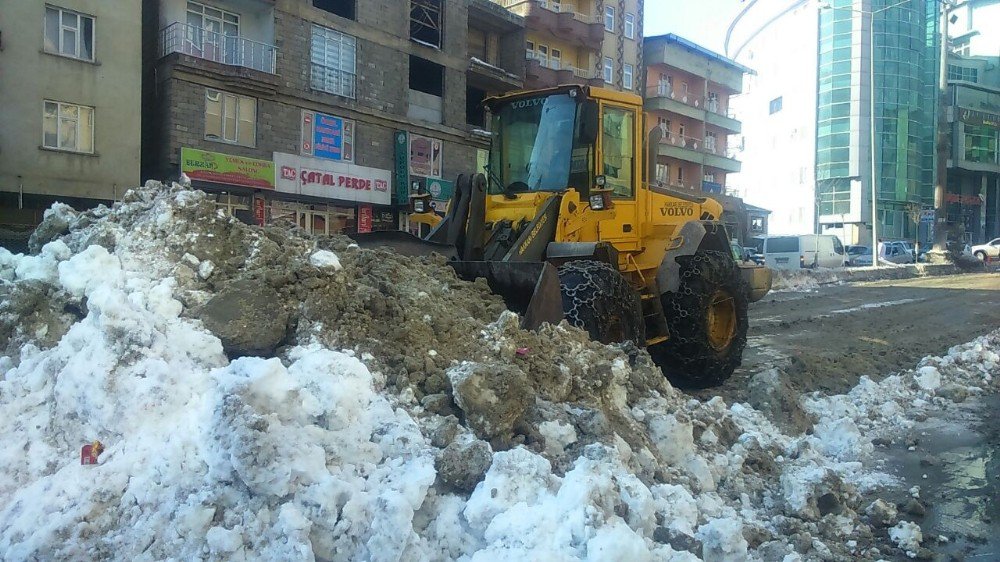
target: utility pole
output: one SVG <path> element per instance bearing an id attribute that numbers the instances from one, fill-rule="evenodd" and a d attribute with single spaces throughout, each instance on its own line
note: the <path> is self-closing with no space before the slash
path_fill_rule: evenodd
<path id="1" fill-rule="evenodd" d="M 940 62 L 939 69 L 937 121 L 937 162 L 936 179 L 934 193 L 934 206 L 935 212 L 933 250 L 937 252 L 944 252 L 947 248 L 947 233 L 946 224 L 947 218 L 945 198 L 947 179 L 947 162 L 951 149 L 950 130 L 947 120 L 948 101 L 947 96 L 947 73 L 948 35 L 949 17 L 951 4 L 950 0 L 941 0 L 942 4 L 940 31 Z"/>

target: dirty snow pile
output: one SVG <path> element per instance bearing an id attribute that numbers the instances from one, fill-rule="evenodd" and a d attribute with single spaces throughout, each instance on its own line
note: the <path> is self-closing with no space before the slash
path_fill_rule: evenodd
<path id="1" fill-rule="evenodd" d="M 861 497 L 889 480 L 866 470 L 864 461 L 873 434 L 905 421 L 909 404 L 941 400 L 949 384 L 979 389 L 997 373 L 997 334 L 921 365 L 928 371 L 863 384 L 848 396 L 805 399 L 813 435 L 789 428 L 748 405 L 695 400 L 671 388 L 643 350 L 597 344 L 566 324 L 527 333 L 482 282 L 461 282 L 439 257 L 415 259 L 358 247 L 345 237 L 311 237 L 290 226 L 250 227 L 224 215 L 200 192 L 152 183 L 129 192 L 121 203 L 81 213 L 55 204 L 30 241 L 31 254 L 14 256 L 0 248 L 0 550 L 3 559 L 356 560 L 760 560 L 877 559 L 910 547 L 918 534 Z M 80 465 L 80 447 L 97 439 L 106 445 L 97 465 Z"/>
<path id="2" fill-rule="evenodd" d="M 802 292 L 814 290 L 825 284 L 838 283 L 838 271 L 824 268 L 815 270 L 805 269 L 772 269 L 773 281 L 773 291 L 777 292 L 796 291 Z"/>

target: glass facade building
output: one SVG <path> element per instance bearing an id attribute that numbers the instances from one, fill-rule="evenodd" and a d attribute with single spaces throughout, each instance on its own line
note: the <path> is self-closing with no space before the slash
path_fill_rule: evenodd
<path id="1" fill-rule="evenodd" d="M 830 0 L 830 7 L 820 11 L 817 86 L 816 176 L 819 222 L 823 231 L 841 235 L 843 240 L 858 241 L 870 236 L 871 204 L 871 100 L 870 63 L 874 63 L 875 167 L 880 238 L 915 238 L 918 226 L 909 219 L 908 204 L 932 205 L 935 161 L 935 135 L 939 41 L 938 24 L 940 0 Z M 874 24 L 874 46 L 870 41 L 871 24 Z"/>

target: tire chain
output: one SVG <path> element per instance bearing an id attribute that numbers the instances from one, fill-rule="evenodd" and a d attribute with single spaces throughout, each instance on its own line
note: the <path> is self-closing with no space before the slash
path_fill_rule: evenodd
<path id="1" fill-rule="evenodd" d="M 622 277 L 622 283 L 613 283 L 611 274 L 619 275 L 617 270 L 602 262 L 586 261 L 570 261 L 559 268 L 560 280 L 565 274 L 578 273 L 584 280 L 572 287 L 561 284 L 562 294 L 571 300 L 572 305 L 567 308 L 564 301 L 564 315 L 571 325 L 581 328 L 586 329 L 586 323 L 580 313 L 588 313 L 602 323 L 610 322 L 611 318 L 607 313 L 601 314 L 596 304 L 599 297 L 607 296 L 610 302 L 617 302 L 626 303 L 634 298 L 634 293 Z M 607 285 L 611 285 L 611 292 L 607 291 Z"/>
<path id="2" fill-rule="evenodd" d="M 710 277 L 725 281 L 734 275 L 738 275 L 738 270 L 725 267 L 725 254 L 721 252 L 698 252 L 682 263 L 681 282 L 676 294 L 686 297 L 681 299 L 670 298 L 670 311 L 664 311 L 676 318 L 685 320 L 692 316 L 692 312 L 706 309 L 706 300 L 712 297 L 705 292 L 696 292 L 690 281 L 695 281 L 707 273 Z M 704 349 L 699 340 L 672 332 L 670 336 L 673 347 L 685 350 L 690 354 L 680 360 L 686 365 L 699 364 L 712 358 L 710 353 L 691 354 L 692 349 Z M 741 355 L 746 342 L 738 338 L 732 345 L 737 346 L 733 351 L 736 355 Z M 742 277 L 737 277 L 736 284 L 743 284 Z M 688 305 L 696 302 L 696 307 L 684 306 L 685 299 Z"/>

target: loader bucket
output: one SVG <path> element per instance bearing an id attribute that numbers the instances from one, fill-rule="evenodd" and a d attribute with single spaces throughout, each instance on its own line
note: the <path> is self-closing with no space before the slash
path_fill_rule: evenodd
<path id="1" fill-rule="evenodd" d="M 383 232 L 359 233 L 353 233 L 349 235 L 360 247 L 368 249 L 387 249 L 399 254 L 412 257 L 418 257 L 437 253 L 449 259 L 457 259 L 457 251 L 455 246 L 428 241 L 402 231 L 381 231 Z"/>
<path id="2" fill-rule="evenodd" d="M 460 278 L 470 281 L 484 277 L 493 292 L 503 298 L 507 308 L 521 315 L 523 328 L 534 330 L 544 323 L 558 324 L 564 318 L 558 273 L 553 265 L 543 262 L 497 262 L 475 261 L 453 261 L 448 264 L 453 267 Z"/>

